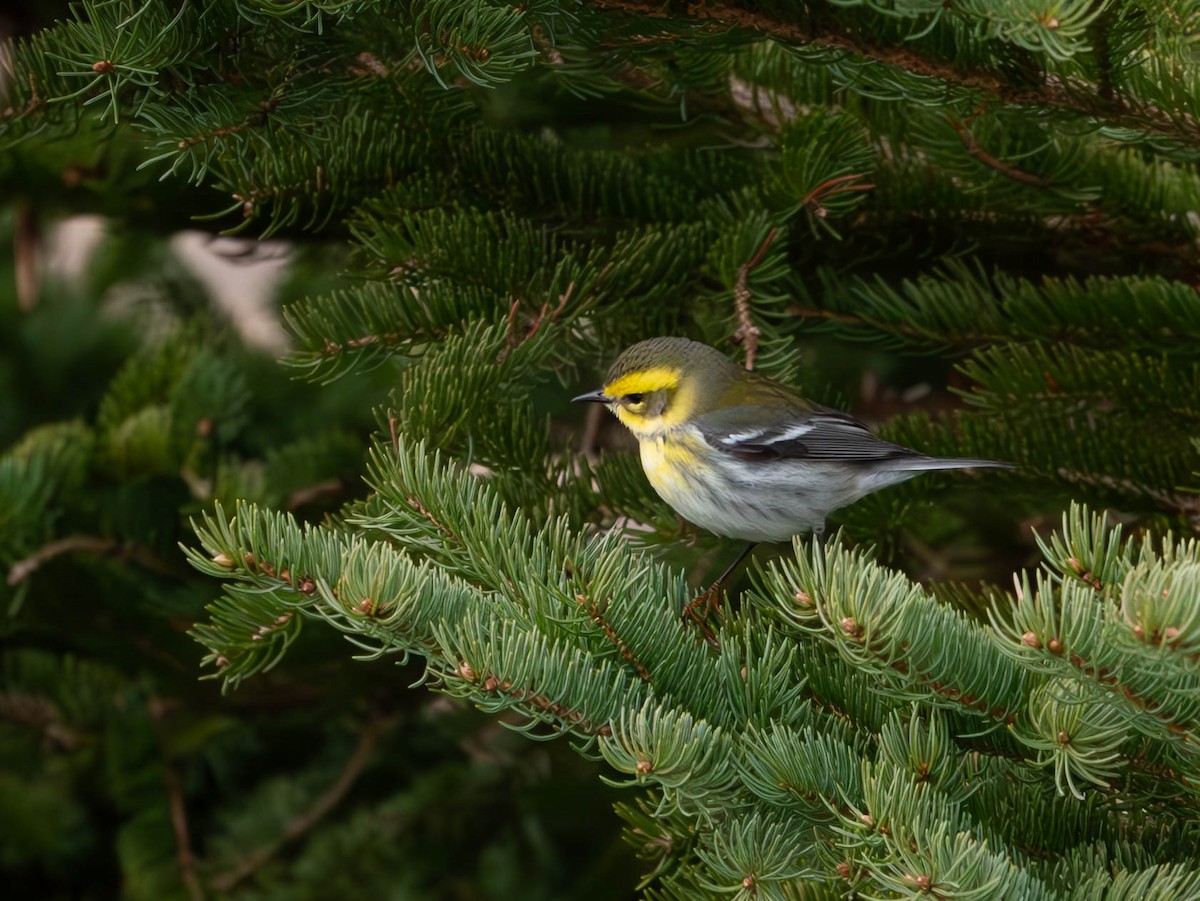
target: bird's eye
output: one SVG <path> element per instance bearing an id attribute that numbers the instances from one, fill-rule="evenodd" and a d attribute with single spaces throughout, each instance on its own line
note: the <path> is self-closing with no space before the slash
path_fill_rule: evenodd
<path id="1" fill-rule="evenodd" d="M 635 405 L 640 404 L 644 398 L 644 393 L 632 393 L 624 395 L 623 400 L 629 405 Z"/>

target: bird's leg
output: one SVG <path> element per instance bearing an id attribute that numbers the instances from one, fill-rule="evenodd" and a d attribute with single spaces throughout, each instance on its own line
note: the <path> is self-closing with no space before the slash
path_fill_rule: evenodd
<path id="1" fill-rule="evenodd" d="M 713 584 L 709 591 L 719 588 L 732 573 L 746 558 L 756 546 L 756 542 L 748 542 L 743 550 L 721 574 Z"/>
<path id="2" fill-rule="evenodd" d="M 723 583 L 756 546 L 756 542 L 750 542 L 734 560 L 706 590 L 694 598 L 684 609 L 684 617 L 691 619 L 699 625 L 710 644 L 716 644 L 715 636 L 708 628 L 705 621 L 717 606 L 720 589 Z"/>

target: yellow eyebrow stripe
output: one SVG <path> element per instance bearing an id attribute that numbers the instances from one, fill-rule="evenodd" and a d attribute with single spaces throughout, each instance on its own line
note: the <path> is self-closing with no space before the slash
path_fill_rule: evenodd
<path id="1" fill-rule="evenodd" d="M 630 373 L 619 378 L 604 386 L 604 393 L 610 397 L 617 397 L 629 394 L 642 394 L 664 389 L 672 389 L 678 386 L 681 372 L 676 368 L 658 366 Z"/>

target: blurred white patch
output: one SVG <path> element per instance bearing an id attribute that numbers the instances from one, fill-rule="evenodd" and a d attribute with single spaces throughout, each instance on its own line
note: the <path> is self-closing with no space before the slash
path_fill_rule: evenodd
<path id="1" fill-rule="evenodd" d="M 291 250 L 282 242 L 265 242 L 248 239 L 217 237 L 197 230 L 177 233 L 171 240 L 171 247 L 181 261 L 209 291 L 216 305 L 225 312 L 246 344 L 276 354 L 289 349 L 289 337 L 282 326 L 274 299 L 277 288 L 291 260 Z"/>
<path id="2" fill-rule="evenodd" d="M 70 282 L 76 282 L 81 279 L 93 253 L 104 238 L 107 224 L 103 217 L 96 215 L 80 215 L 55 222 L 49 229 L 44 247 L 42 260 L 43 272 Z"/>
<path id="3" fill-rule="evenodd" d="M 215 237 L 200 230 L 176 233 L 170 240 L 170 249 L 177 259 L 208 291 L 214 304 L 227 316 L 246 345 L 277 355 L 289 349 L 289 337 L 282 325 L 275 296 L 292 258 L 290 247 L 285 242 L 264 242 L 247 239 Z M 84 276 L 94 253 L 104 240 L 109 223 L 102 216 L 80 215 L 58 221 L 50 226 L 40 253 L 38 272 L 67 283 L 78 283 Z M 117 309 L 139 309 L 145 314 L 145 300 L 154 298 L 152 287 L 123 283 L 116 286 L 106 301 Z M 147 331 L 153 331 L 149 322 L 142 322 Z"/>

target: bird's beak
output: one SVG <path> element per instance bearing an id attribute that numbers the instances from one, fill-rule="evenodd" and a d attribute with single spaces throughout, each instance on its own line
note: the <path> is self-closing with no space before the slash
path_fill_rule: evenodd
<path id="1" fill-rule="evenodd" d="M 613 398 L 606 396 L 601 388 L 572 398 L 572 402 L 590 402 L 607 404 L 612 402 Z"/>

